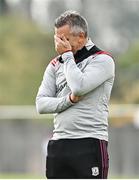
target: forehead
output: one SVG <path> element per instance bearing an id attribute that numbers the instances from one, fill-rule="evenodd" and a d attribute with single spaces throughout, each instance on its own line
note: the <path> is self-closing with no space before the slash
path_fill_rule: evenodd
<path id="1" fill-rule="evenodd" d="M 64 25 L 64 26 L 57 28 L 55 28 L 55 33 L 56 35 L 60 35 L 64 34 L 66 37 L 66 35 L 70 35 L 70 29 L 69 25 Z"/>

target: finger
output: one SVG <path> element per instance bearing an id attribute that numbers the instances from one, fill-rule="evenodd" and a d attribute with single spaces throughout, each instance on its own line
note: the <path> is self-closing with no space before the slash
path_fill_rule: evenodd
<path id="1" fill-rule="evenodd" d="M 56 41 L 61 42 L 62 41 L 61 38 L 55 35 L 54 38 Z"/>
<path id="2" fill-rule="evenodd" d="M 59 37 L 55 35 L 54 34 L 54 38 L 55 42 L 59 42 Z"/>
<path id="3" fill-rule="evenodd" d="M 58 44 L 63 44 L 61 45 L 65 46 L 65 42 L 58 37 L 56 37 L 55 40 Z"/>
<path id="4" fill-rule="evenodd" d="M 55 40 L 57 41 L 56 42 L 58 46 L 60 46 L 67 47 L 66 43 L 59 38 Z"/>
<path id="5" fill-rule="evenodd" d="M 67 44 L 67 40 L 64 35 L 63 33 L 61 36 L 56 36 L 54 37 L 58 38 L 61 43 L 64 42 L 65 43 L 66 42 Z"/>
<path id="6" fill-rule="evenodd" d="M 60 39 L 56 36 L 54 36 L 54 38 L 55 42 L 59 42 Z"/>
<path id="7" fill-rule="evenodd" d="M 62 36 L 62 40 L 67 43 L 68 42 L 65 36 L 63 34 Z"/>

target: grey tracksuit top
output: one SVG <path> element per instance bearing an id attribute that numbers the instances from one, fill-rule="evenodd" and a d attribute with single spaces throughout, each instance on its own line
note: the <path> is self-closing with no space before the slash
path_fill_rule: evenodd
<path id="1" fill-rule="evenodd" d="M 72 52 L 65 52 L 62 56 L 64 63 L 60 63 L 56 58 L 49 63 L 44 74 L 43 80 L 39 89 L 36 99 L 36 107 L 38 112 L 42 114 L 54 113 L 54 121 L 53 140 L 64 139 L 71 139 L 92 137 L 95 138 L 108 141 L 108 104 L 114 80 L 115 72 L 115 67 L 113 59 L 109 55 L 105 54 L 96 54 L 92 55 L 85 59 L 81 62 L 77 64 L 75 62 L 74 57 Z M 72 92 L 78 96 L 82 96 L 82 99 L 76 103 L 72 103 L 69 98 L 69 94 Z M 93 42 L 89 39 L 86 45 L 86 47 L 88 50 L 94 46 Z"/>

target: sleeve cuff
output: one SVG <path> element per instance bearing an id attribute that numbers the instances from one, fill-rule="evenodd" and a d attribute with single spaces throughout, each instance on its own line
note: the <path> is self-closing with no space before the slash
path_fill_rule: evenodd
<path id="1" fill-rule="evenodd" d="M 73 59 L 74 61 L 74 57 L 72 51 L 69 51 L 62 54 L 62 59 L 64 62 L 68 60 Z"/>

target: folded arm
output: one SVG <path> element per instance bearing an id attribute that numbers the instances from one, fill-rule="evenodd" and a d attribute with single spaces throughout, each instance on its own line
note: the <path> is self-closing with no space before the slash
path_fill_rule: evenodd
<path id="1" fill-rule="evenodd" d="M 64 97 L 57 98 L 56 95 L 56 85 L 55 72 L 54 68 L 52 64 L 49 64 L 44 74 L 43 80 L 39 89 L 36 99 L 36 105 L 37 111 L 41 114 L 54 113 L 58 113 L 63 111 L 70 107 L 70 106 L 74 104 L 71 101 L 70 102 L 69 95 L 68 95 Z"/>
<path id="2" fill-rule="evenodd" d="M 72 93 L 77 96 L 81 96 L 86 94 L 94 89 L 100 85 L 107 80 L 113 77 L 114 75 L 114 63 L 111 57 L 107 55 L 98 55 L 95 59 L 91 59 L 90 63 L 86 66 L 83 72 L 78 68 L 76 63 L 75 62 L 72 52 L 67 52 L 63 54 L 62 57 L 64 61 L 64 71 L 66 78 L 68 84 L 71 89 Z"/>

